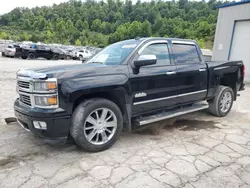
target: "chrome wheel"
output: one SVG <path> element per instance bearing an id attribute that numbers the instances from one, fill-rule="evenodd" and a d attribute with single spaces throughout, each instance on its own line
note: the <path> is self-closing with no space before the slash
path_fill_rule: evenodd
<path id="1" fill-rule="evenodd" d="M 107 108 L 99 108 L 90 113 L 90 114 L 86 119 L 84 125 L 84 135 L 89 142 L 95 145 L 101 145 L 106 143 L 110 140 L 111 140 L 115 133 L 117 128 L 117 120 L 116 116 L 113 111 Z"/>
<path id="2" fill-rule="evenodd" d="M 227 92 L 224 93 L 221 98 L 220 103 L 220 108 L 221 112 L 225 113 L 228 112 L 231 106 L 232 102 L 232 97 L 231 93 L 227 91 Z"/>

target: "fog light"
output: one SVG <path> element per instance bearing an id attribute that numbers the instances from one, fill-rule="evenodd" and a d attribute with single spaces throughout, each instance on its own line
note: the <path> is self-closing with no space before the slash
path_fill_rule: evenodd
<path id="1" fill-rule="evenodd" d="M 46 122 L 40 121 L 33 121 L 33 124 L 36 129 L 40 129 L 45 130 L 47 129 L 47 125 Z"/>

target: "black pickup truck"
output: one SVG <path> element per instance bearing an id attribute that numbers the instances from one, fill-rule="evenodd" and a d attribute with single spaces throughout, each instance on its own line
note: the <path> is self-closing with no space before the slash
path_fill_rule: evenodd
<path id="1" fill-rule="evenodd" d="M 51 67 L 28 70 L 21 70 L 17 72 L 17 88 L 20 96 L 14 103 L 15 114 L 19 123 L 22 127 L 39 135 L 50 143 L 64 143 L 69 136 L 74 139 L 75 143 L 85 150 L 93 152 L 105 150 L 113 145 L 122 131 L 131 131 L 151 123 L 192 112 L 207 109 L 211 114 L 221 117 L 226 116 L 230 111 L 232 106 L 238 95 L 238 91 L 244 90 L 244 66 L 241 61 L 221 62 L 204 62 L 200 48 L 195 41 L 190 40 L 159 38 L 142 38 L 123 41 L 110 45 L 91 58 L 84 64 Z"/>
<path id="2" fill-rule="evenodd" d="M 62 59 L 61 56 L 62 56 L 57 49 L 56 51 L 45 45 L 34 45 L 34 47 L 25 47 L 21 48 L 20 52 L 19 52 L 22 59 L 29 59 L 44 58 L 48 60 L 54 59 L 55 60 Z"/>

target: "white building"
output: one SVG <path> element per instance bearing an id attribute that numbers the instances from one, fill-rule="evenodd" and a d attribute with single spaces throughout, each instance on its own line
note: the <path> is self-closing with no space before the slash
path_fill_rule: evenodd
<path id="1" fill-rule="evenodd" d="M 231 60 L 242 60 L 246 67 L 246 71 L 245 82 L 250 83 L 250 0 L 245 0 L 247 1 L 236 2 L 218 6 L 219 10 L 214 44 L 213 51 L 213 55 L 212 60 L 218 60 L 222 61 Z"/>

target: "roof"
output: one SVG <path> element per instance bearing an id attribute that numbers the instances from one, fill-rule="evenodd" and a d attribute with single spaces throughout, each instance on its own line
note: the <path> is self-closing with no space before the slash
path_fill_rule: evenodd
<path id="1" fill-rule="evenodd" d="M 245 0 L 243 1 L 237 2 L 227 3 L 229 4 L 224 4 L 216 6 L 216 8 L 223 8 L 233 6 L 239 5 L 243 4 L 250 3 L 250 0 Z"/>

